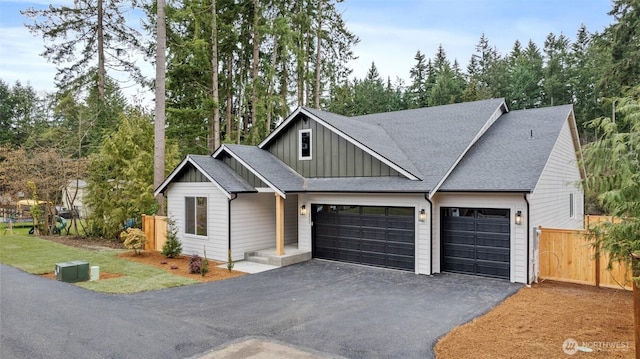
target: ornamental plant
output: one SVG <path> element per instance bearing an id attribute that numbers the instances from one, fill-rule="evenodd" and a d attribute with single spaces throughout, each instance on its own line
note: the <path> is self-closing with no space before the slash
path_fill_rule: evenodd
<path id="1" fill-rule="evenodd" d="M 120 238 L 123 242 L 125 248 L 129 249 L 133 249 L 136 255 L 140 255 L 143 249 L 146 242 L 146 235 L 141 229 L 137 228 L 129 228 L 125 231 L 120 233 Z"/>
<path id="2" fill-rule="evenodd" d="M 194 254 L 190 257 L 189 262 L 189 270 L 191 274 L 196 274 L 201 273 L 202 262 L 202 258 L 196 254 Z"/>

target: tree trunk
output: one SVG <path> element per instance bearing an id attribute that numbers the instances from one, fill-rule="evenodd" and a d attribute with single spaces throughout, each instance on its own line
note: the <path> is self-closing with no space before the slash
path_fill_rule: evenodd
<path id="1" fill-rule="evenodd" d="M 230 142 L 232 139 L 233 123 L 232 119 L 233 113 L 233 100 L 231 86 L 229 85 L 227 90 L 226 105 L 226 140 Z M 227 82 L 231 85 L 233 76 L 233 61 L 232 63 L 233 55 L 229 53 L 227 61 Z"/>
<path id="2" fill-rule="evenodd" d="M 166 28 L 165 5 L 165 0 L 157 0 L 157 38 L 156 61 L 155 102 L 154 155 L 154 188 L 158 188 L 164 179 L 165 147 L 165 100 L 166 92 L 165 88 L 166 64 Z M 158 206 L 158 215 L 165 215 L 164 200 L 164 196 L 160 193 L 156 198 Z"/>
<path id="3" fill-rule="evenodd" d="M 278 43 L 278 38 L 276 35 L 274 38 L 274 46 L 271 59 L 271 68 L 272 73 L 270 73 L 268 78 L 267 103 L 267 108 L 265 130 L 265 137 L 270 134 L 270 129 L 272 120 L 273 104 L 274 101 L 273 96 L 274 81 L 275 81 L 274 77 L 275 69 L 277 65 L 278 55 L 277 57 Z"/>
<path id="4" fill-rule="evenodd" d="M 216 0 L 212 0 L 212 68 L 212 94 L 214 106 L 212 124 L 210 123 L 210 134 L 208 148 L 209 146 L 209 152 L 211 153 L 220 146 L 220 120 L 219 97 L 218 65 L 217 32 L 217 23 Z M 213 141 L 211 141 L 211 137 L 213 137 Z"/>
<path id="5" fill-rule="evenodd" d="M 321 71 L 321 45 L 322 23 L 322 0 L 318 0 L 318 7 L 317 12 L 318 22 L 317 37 L 316 60 L 315 87 L 314 100 L 314 108 L 320 109 L 320 93 L 321 85 L 320 87 Z"/>
<path id="6" fill-rule="evenodd" d="M 297 39 L 296 57 L 297 87 L 297 98 L 298 106 L 303 106 L 304 104 L 304 60 L 305 53 L 304 46 L 304 31 L 301 19 L 298 20 Z M 300 18 L 303 16 L 304 8 L 302 0 L 297 0 L 297 7 L 298 15 Z"/>
<path id="7" fill-rule="evenodd" d="M 259 136 L 257 122 L 257 118 L 258 98 L 257 91 L 259 79 L 258 64 L 259 66 L 259 49 L 260 43 L 258 26 L 260 17 L 259 6 L 259 0 L 254 0 L 254 10 L 253 33 L 253 47 L 252 70 L 252 84 L 251 109 L 252 136 L 251 141 L 252 145 L 256 145 Z"/>
<path id="8" fill-rule="evenodd" d="M 98 60 L 98 92 L 100 100 L 103 101 L 105 98 L 105 66 L 104 43 L 104 32 L 103 34 L 104 27 L 103 20 L 104 22 L 103 1 L 105 0 L 98 0 L 97 5 L 97 30 Z"/>

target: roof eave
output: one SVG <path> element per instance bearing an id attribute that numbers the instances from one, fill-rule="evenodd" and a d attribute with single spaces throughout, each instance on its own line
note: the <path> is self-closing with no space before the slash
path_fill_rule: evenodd
<path id="1" fill-rule="evenodd" d="M 276 192 L 277 194 L 286 199 L 286 193 L 270 181 L 259 172 L 252 167 L 247 163 L 239 156 L 226 146 L 222 145 L 213 155 L 215 159 L 217 156 L 223 152 L 227 153 L 240 163 L 240 164 L 246 168 L 252 173 Z"/>

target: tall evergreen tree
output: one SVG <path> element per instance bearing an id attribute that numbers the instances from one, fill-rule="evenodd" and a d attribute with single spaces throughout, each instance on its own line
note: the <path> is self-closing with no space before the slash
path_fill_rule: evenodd
<path id="1" fill-rule="evenodd" d="M 640 82 L 640 46 L 637 45 L 640 41 L 640 0 L 612 0 L 613 5 L 612 9 L 608 14 L 614 17 L 615 22 L 605 29 L 601 36 L 605 40 L 606 48 L 606 54 L 608 58 L 608 67 L 604 69 L 601 84 L 601 90 L 608 96 L 617 96 Z"/>
<path id="2" fill-rule="evenodd" d="M 568 38 L 562 34 L 557 36 L 551 32 L 547 37 L 544 44 L 544 51 L 546 60 L 543 86 L 544 90 L 544 104 L 550 106 L 571 103 L 570 90 L 568 82 L 568 72 L 569 50 L 570 42 Z"/>
<path id="3" fill-rule="evenodd" d="M 137 30 L 127 25 L 124 8 L 131 5 L 127 0 L 77 0 L 72 7 L 63 5 L 56 7 L 52 5 L 43 10 L 29 8 L 20 12 L 34 22 L 26 25 L 32 33 L 41 35 L 45 41 L 45 51 L 41 54 L 49 61 L 57 65 L 56 85 L 62 90 L 86 86 L 97 87 L 99 98 L 105 97 L 105 83 L 107 75 L 107 69 L 126 72 L 135 80 L 142 81 L 142 76 L 135 62 L 135 56 L 142 47 L 139 41 L 141 37 Z"/>
<path id="4" fill-rule="evenodd" d="M 427 83 L 428 71 L 426 60 L 426 56 L 418 50 L 414 58 L 417 63 L 410 70 L 411 85 L 408 87 L 407 92 L 408 104 L 410 108 L 417 108 L 426 107 L 428 104 L 427 100 L 428 96 L 428 90 L 426 87 Z"/>
<path id="5" fill-rule="evenodd" d="M 0 145 L 5 145 L 18 146 L 23 144 L 26 139 L 32 135 L 32 131 L 40 127 L 39 125 L 47 121 L 45 112 L 42 106 L 43 100 L 38 96 L 33 88 L 29 85 L 23 85 L 18 81 L 12 86 L 6 83 L 0 79 Z"/>

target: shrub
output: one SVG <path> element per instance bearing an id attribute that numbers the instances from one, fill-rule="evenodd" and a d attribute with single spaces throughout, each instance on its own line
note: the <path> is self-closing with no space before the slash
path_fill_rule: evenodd
<path id="1" fill-rule="evenodd" d="M 192 255 L 189 260 L 189 270 L 191 274 L 200 274 L 204 277 L 209 270 L 208 261 L 206 257 L 206 250 L 204 253 L 205 257 L 201 257 L 196 254 Z"/>
<path id="2" fill-rule="evenodd" d="M 232 259 L 232 253 L 230 249 L 228 251 L 228 257 L 227 268 L 229 272 L 231 272 L 234 266 L 234 263 Z"/>
<path id="3" fill-rule="evenodd" d="M 191 274 L 196 274 L 201 273 L 202 262 L 202 258 L 196 254 L 194 254 L 190 257 L 189 262 L 189 270 Z"/>
<path id="4" fill-rule="evenodd" d="M 206 248 L 203 248 L 204 252 L 204 257 L 202 258 L 201 269 L 200 267 L 200 272 L 203 277 L 208 273 L 209 269 L 209 264 L 208 260 L 206 256 Z"/>
<path id="5" fill-rule="evenodd" d="M 120 238 L 123 242 L 125 248 L 134 250 L 136 255 L 140 255 L 141 251 L 144 249 L 144 245 L 146 241 L 146 237 L 144 232 L 138 228 L 129 228 L 125 231 L 120 233 Z"/>
<path id="6" fill-rule="evenodd" d="M 170 258 L 174 258 L 178 256 L 182 253 L 182 247 L 180 242 L 177 237 L 177 229 L 175 228 L 174 221 L 169 221 L 169 229 L 167 233 L 167 239 L 162 249 L 162 253 L 165 257 Z"/>

